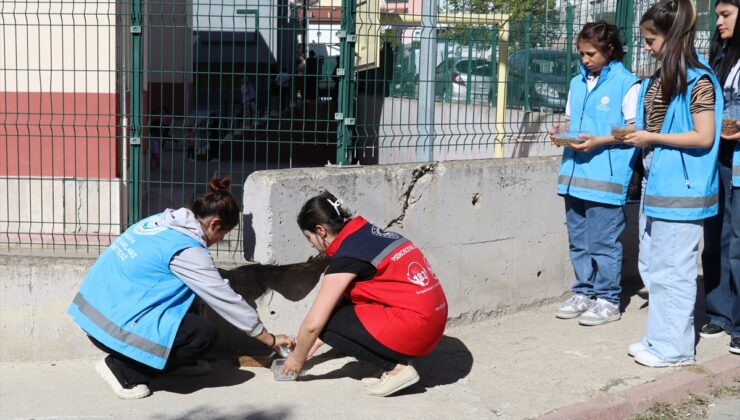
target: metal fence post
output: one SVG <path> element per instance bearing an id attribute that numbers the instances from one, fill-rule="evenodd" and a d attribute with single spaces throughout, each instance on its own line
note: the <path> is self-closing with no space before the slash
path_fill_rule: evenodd
<path id="1" fill-rule="evenodd" d="M 524 16 L 524 39 L 525 61 L 524 84 L 524 112 L 531 112 L 530 101 L 530 57 L 531 41 L 530 37 L 531 25 L 531 17 L 529 13 Z"/>
<path id="2" fill-rule="evenodd" d="M 337 69 L 337 73 L 340 78 L 338 96 L 338 111 L 334 118 L 338 120 L 337 131 L 337 144 L 336 163 L 340 165 L 350 162 L 348 151 L 353 135 L 355 104 L 354 98 L 355 90 L 355 53 L 356 31 L 355 25 L 356 21 L 356 0 L 343 0 L 342 7 L 341 29 L 339 33 L 340 43 L 340 68 Z"/>
<path id="3" fill-rule="evenodd" d="M 571 5 L 566 7 L 566 44 L 565 48 L 566 54 L 566 61 L 567 71 L 571 71 L 572 67 L 573 42 L 574 8 L 576 7 Z M 566 96 L 568 93 L 570 85 L 569 80 L 566 84 Z"/>
<path id="4" fill-rule="evenodd" d="M 491 80 L 493 81 L 491 91 L 489 94 L 489 105 L 494 107 L 497 102 L 498 90 L 498 83 L 496 83 L 498 76 L 497 72 L 498 68 L 497 64 L 494 60 L 498 47 L 498 40 L 499 32 L 498 27 L 494 25 L 492 29 L 492 34 L 491 63 Z"/>
<path id="5" fill-rule="evenodd" d="M 434 125 L 435 121 L 435 77 L 437 50 L 437 22 L 438 0 L 422 0 L 420 60 L 419 79 L 419 91 L 417 115 L 419 135 L 416 150 L 416 162 L 433 161 L 433 149 L 435 133 Z"/>
<path id="6" fill-rule="evenodd" d="M 621 33 L 623 45 L 626 46 L 625 50 L 625 54 L 622 61 L 626 68 L 630 69 L 632 65 L 633 35 L 634 16 L 635 10 L 634 0 L 617 0 L 616 15 L 615 19 L 616 25 L 619 29 Z"/>
<path id="7" fill-rule="evenodd" d="M 131 94 L 129 128 L 130 132 L 129 139 L 129 201 L 128 224 L 132 225 L 140 219 L 140 176 L 141 154 L 142 124 L 142 28 L 143 21 L 142 16 L 142 5 L 141 0 L 133 0 L 132 6 L 130 31 L 132 47 L 131 68 Z"/>

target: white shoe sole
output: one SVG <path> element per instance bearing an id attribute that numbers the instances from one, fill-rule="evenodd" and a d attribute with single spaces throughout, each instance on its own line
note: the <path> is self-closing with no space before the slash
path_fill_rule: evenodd
<path id="1" fill-rule="evenodd" d="M 730 352 L 734 354 L 740 354 L 740 348 L 735 347 L 731 346 L 729 346 L 729 352 Z"/>
<path id="2" fill-rule="evenodd" d="M 621 314 L 618 314 L 607 318 L 594 320 L 583 319 L 579 319 L 579 323 L 580 325 L 589 326 L 594 326 L 601 325 L 621 319 Z"/>
<path id="3" fill-rule="evenodd" d="M 583 314 L 585 310 L 583 312 L 575 313 L 564 313 L 556 312 L 556 318 L 563 319 L 571 319 L 576 318 Z"/>
<path id="4" fill-rule="evenodd" d="M 635 355 L 634 359 L 636 363 L 648 367 L 656 368 L 671 367 L 678 367 L 694 365 L 696 362 L 693 360 L 687 360 L 676 362 L 666 362 L 652 357 L 652 355 L 648 356 L 648 358 L 644 358 L 640 355 L 645 352 L 642 352 Z"/>
<path id="5" fill-rule="evenodd" d="M 104 359 L 95 364 L 96 372 L 110 387 L 113 392 L 120 398 L 126 400 L 131 400 L 144 398 L 152 394 L 148 386 L 144 384 L 140 384 L 130 389 L 125 389 L 120 383 L 106 363 Z"/>

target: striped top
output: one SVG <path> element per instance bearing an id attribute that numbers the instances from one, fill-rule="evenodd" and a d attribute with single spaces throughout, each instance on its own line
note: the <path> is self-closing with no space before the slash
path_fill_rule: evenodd
<path id="1" fill-rule="evenodd" d="M 667 104 L 663 100 L 661 93 L 661 80 L 659 76 L 648 89 L 645 95 L 645 130 L 649 132 L 659 133 L 667 111 Z M 696 84 L 691 92 L 690 107 L 690 111 L 692 115 L 707 111 L 714 111 L 714 106 L 715 94 L 713 85 L 711 81 L 708 77 L 702 77 Z"/>

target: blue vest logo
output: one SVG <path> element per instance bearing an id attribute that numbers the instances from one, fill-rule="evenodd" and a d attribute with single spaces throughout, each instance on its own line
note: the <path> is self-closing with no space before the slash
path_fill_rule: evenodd
<path id="1" fill-rule="evenodd" d="M 167 228 L 162 226 L 158 226 L 154 220 L 150 219 L 142 222 L 134 228 L 134 233 L 139 235 L 143 235 L 147 236 L 151 235 L 155 235 L 167 229 Z"/>
<path id="2" fill-rule="evenodd" d="M 596 109 L 600 111 L 606 112 L 610 111 L 610 107 L 608 105 L 610 102 L 610 98 L 607 96 L 602 96 L 600 99 L 600 104 L 596 106 Z"/>

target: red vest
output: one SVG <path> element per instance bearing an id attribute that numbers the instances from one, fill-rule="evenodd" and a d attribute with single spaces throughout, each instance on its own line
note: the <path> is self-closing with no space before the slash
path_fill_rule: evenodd
<path id="1" fill-rule="evenodd" d="M 412 243 L 397 233 L 383 231 L 359 216 L 350 220 L 328 247 L 326 253 L 331 257 L 349 257 L 371 263 L 378 271 L 371 280 L 352 282 L 345 293 L 355 305 L 355 311 L 362 324 L 374 338 L 387 347 L 399 353 L 411 356 L 422 356 L 430 353 L 442 337 L 447 319 L 447 302 L 442 286 L 421 251 Z"/>

